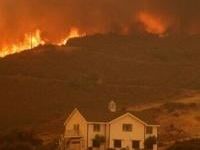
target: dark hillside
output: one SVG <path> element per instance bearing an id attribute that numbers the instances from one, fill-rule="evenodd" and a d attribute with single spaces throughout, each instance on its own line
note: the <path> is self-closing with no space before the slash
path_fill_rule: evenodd
<path id="1" fill-rule="evenodd" d="M 186 37 L 169 37 L 165 38 L 134 36 L 122 36 L 109 34 L 107 35 L 97 35 L 75 39 L 71 39 L 66 46 L 60 47 L 50 45 L 38 47 L 31 51 L 27 51 L 0 59 L 0 119 L 5 121 L 1 123 L 0 127 L 5 128 L 25 125 L 29 125 L 33 126 L 51 119 L 52 118 L 66 114 L 73 106 L 80 105 L 87 107 L 96 107 L 105 104 L 112 99 L 114 99 L 123 106 L 150 101 L 168 101 L 168 100 L 186 93 L 189 91 L 198 91 L 200 87 L 200 36 Z"/>

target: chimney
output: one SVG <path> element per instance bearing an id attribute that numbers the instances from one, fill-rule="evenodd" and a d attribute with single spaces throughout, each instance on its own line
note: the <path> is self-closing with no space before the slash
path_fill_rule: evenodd
<path id="1" fill-rule="evenodd" d="M 117 105 L 116 104 L 113 100 L 109 102 L 108 108 L 110 111 L 111 112 L 116 112 L 117 110 Z"/>

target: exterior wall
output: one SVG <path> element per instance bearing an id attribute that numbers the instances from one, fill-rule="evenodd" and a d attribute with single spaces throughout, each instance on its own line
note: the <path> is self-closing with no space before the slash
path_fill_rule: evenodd
<path id="1" fill-rule="evenodd" d="M 106 135 L 106 149 L 110 148 L 110 124 L 107 124 L 106 127 L 106 133 L 105 131 Z"/>
<path id="2" fill-rule="evenodd" d="M 158 127 L 155 127 L 154 125 L 153 130 L 153 136 L 158 137 Z"/>
<path id="3" fill-rule="evenodd" d="M 87 145 L 87 123 L 83 116 L 78 112 L 80 111 L 76 111 L 69 119 L 65 126 L 65 131 L 64 136 L 67 137 L 69 133 L 69 131 L 73 131 L 74 130 L 74 126 L 75 124 L 79 124 L 79 129 L 80 135 L 82 138 L 81 144 L 83 149 L 86 149 Z"/>
<path id="4" fill-rule="evenodd" d="M 89 124 L 88 125 L 88 147 L 92 147 L 93 145 L 93 139 L 94 139 L 96 135 L 104 136 L 106 139 L 106 133 L 107 127 L 106 123 L 91 123 Z M 94 129 L 94 124 L 99 124 L 100 126 L 100 131 L 99 132 L 95 132 Z M 100 149 L 104 150 L 106 145 L 106 141 L 105 144 L 101 145 L 101 148 Z"/>
<path id="5" fill-rule="evenodd" d="M 115 139 L 122 140 L 122 148 L 130 147 L 128 148 L 131 149 L 132 149 L 132 140 L 139 140 L 140 142 L 140 147 L 141 149 L 145 147 L 144 146 L 145 127 L 142 123 L 135 119 L 131 116 L 127 114 L 123 117 L 116 120 L 112 123 L 110 125 L 110 147 L 113 148 L 114 148 L 114 141 Z M 127 124 L 132 124 L 133 128 L 132 132 L 124 132 L 122 128 L 122 126 L 124 123 Z"/>

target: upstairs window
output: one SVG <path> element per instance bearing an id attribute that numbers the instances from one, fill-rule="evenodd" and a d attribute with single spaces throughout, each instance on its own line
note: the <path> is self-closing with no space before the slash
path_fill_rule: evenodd
<path id="1" fill-rule="evenodd" d="M 123 124 L 122 126 L 122 130 L 125 132 L 131 132 L 133 127 L 132 128 L 132 124 Z"/>
<path id="2" fill-rule="evenodd" d="M 121 148 L 122 146 L 121 140 L 114 140 L 114 148 Z"/>
<path id="3" fill-rule="evenodd" d="M 94 124 L 93 127 L 93 131 L 95 132 L 99 132 L 100 130 L 100 124 Z"/>
<path id="4" fill-rule="evenodd" d="M 79 131 L 80 127 L 79 124 L 74 124 L 74 128 L 73 126 L 74 131 Z"/>
<path id="5" fill-rule="evenodd" d="M 151 127 L 146 127 L 146 134 L 152 134 L 153 132 L 153 128 Z"/>

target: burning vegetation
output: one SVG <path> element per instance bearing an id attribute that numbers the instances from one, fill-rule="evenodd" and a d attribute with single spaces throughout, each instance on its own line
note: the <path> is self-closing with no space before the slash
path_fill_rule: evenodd
<path id="1" fill-rule="evenodd" d="M 6 46 L 3 46 L 1 51 L 0 52 L 0 57 L 3 57 L 7 55 L 17 53 L 27 49 L 31 49 L 38 46 L 38 45 L 42 45 L 46 43 L 41 39 L 40 30 L 36 30 L 34 33 L 26 34 L 24 35 L 24 39 L 21 41 L 16 42 L 18 43 L 7 45 L 8 44 L 3 44 Z"/>
<path id="2" fill-rule="evenodd" d="M 174 0 L 172 3 L 167 0 L 159 1 L 161 0 L 125 0 L 120 2 L 115 0 L 103 0 L 99 1 L 83 0 L 61 0 L 57 1 L 53 0 L 29 0 L 31 1 L 23 0 L 0 0 L 0 57 L 19 52 L 25 49 L 29 49 L 45 43 L 51 43 L 59 45 L 65 44 L 69 38 L 76 37 L 88 34 L 103 33 L 111 32 L 118 33 L 132 34 L 140 32 L 144 32 L 161 36 L 173 33 L 180 34 L 199 34 L 200 21 L 200 15 L 199 11 L 200 7 L 200 1 L 194 0 L 189 1 L 187 0 Z"/>
<path id="3" fill-rule="evenodd" d="M 11 54 L 22 52 L 22 51 L 34 48 L 40 45 L 43 45 L 47 43 L 48 42 L 41 38 L 41 32 L 38 28 L 34 33 L 30 33 L 28 35 L 27 32 L 24 36 L 24 38 L 21 42 L 20 40 L 13 44 L 4 44 L 4 46 L 2 46 L 2 50 L 0 52 L 0 57 L 4 57 Z M 59 42 L 53 44 L 57 45 L 62 46 L 60 45 L 65 45 L 70 38 L 79 37 L 84 35 L 79 33 L 78 29 L 74 28 L 72 28 L 67 36 Z"/>

